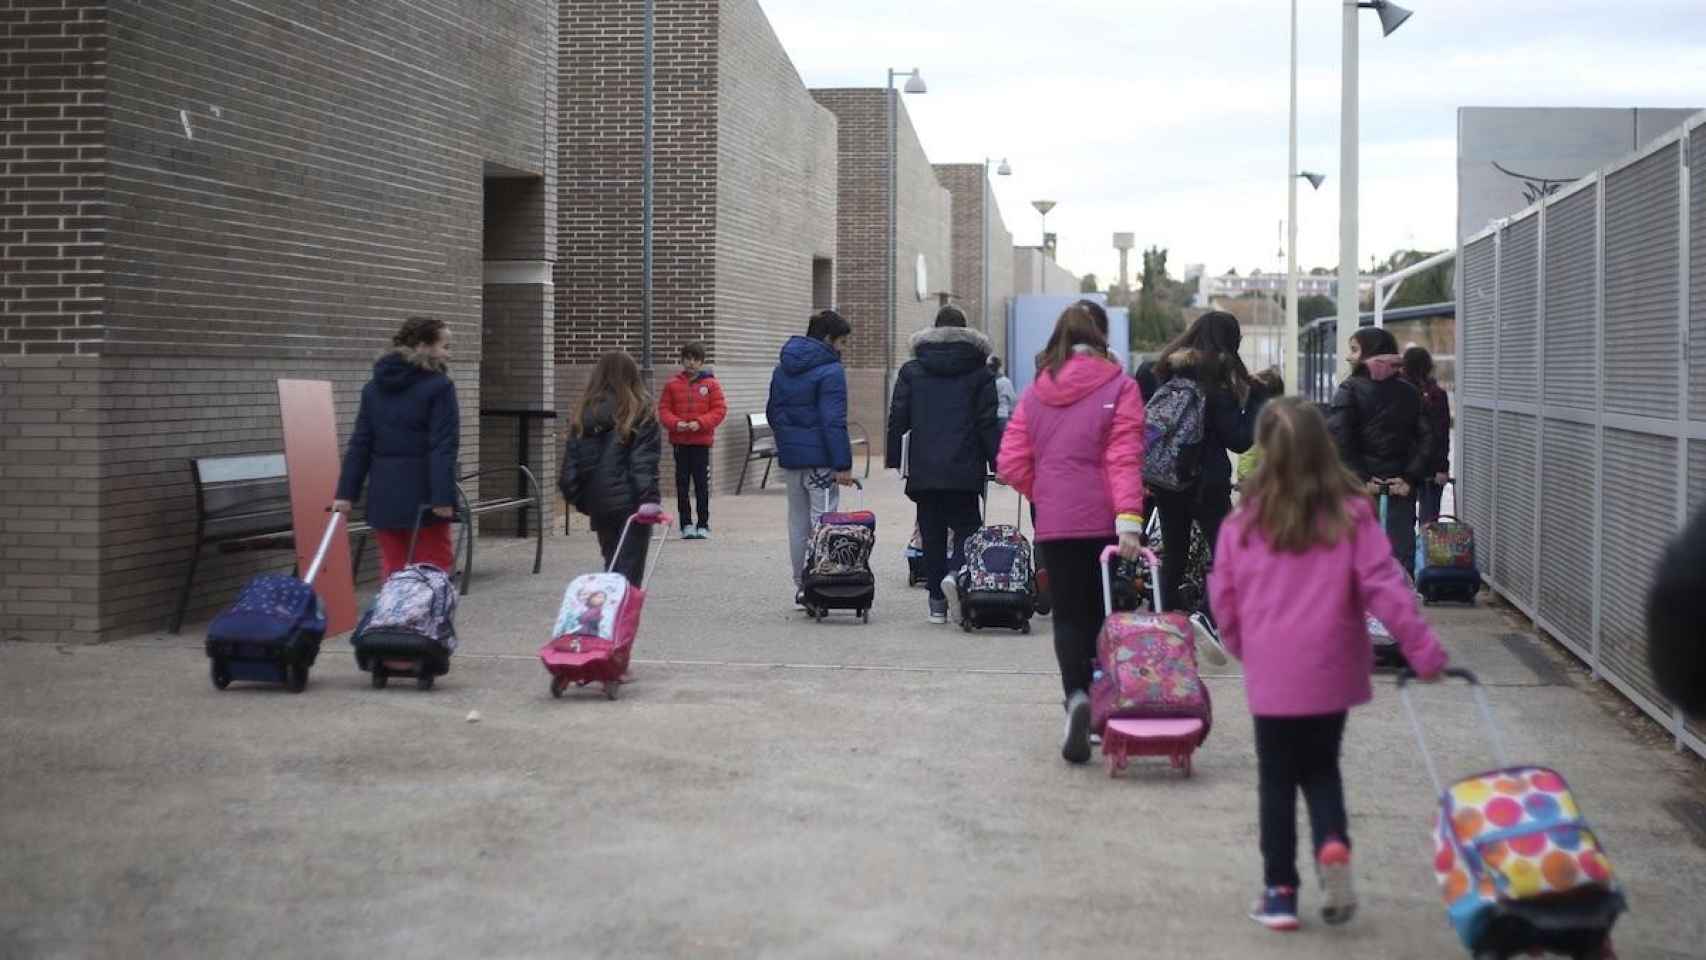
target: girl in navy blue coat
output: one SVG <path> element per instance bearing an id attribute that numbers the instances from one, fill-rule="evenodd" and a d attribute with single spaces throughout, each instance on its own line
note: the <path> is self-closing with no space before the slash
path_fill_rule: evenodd
<path id="1" fill-rule="evenodd" d="M 348 441 L 333 509 L 347 513 L 368 482 L 367 521 L 378 539 L 384 578 L 401 569 L 406 564 L 411 531 L 422 506 L 431 506 L 430 514 L 424 518 L 414 553 L 414 561 L 433 564 L 447 571 L 454 571 L 454 547 L 449 522 L 455 513 L 460 421 L 455 388 L 447 373 L 451 337 L 443 320 L 411 316 L 393 339 L 393 348 L 375 362 L 373 379 L 363 388 L 357 420 Z"/>

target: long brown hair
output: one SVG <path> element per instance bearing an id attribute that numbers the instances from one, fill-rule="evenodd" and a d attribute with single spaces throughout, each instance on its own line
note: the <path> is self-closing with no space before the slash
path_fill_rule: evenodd
<path id="1" fill-rule="evenodd" d="M 579 436 L 584 434 L 588 417 L 599 403 L 609 396 L 618 438 L 624 442 L 631 440 L 637 427 L 653 416 L 651 399 L 641 379 L 639 370 L 633 359 L 623 350 L 604 352 L 595 368 L 585 391 L 574 427 L 574 435 Z"/>
<path id="2" fill-rule="evenodd" d="M 1175 366 L 1188 355 L 1195 364 L 1197 379 L 1203 388 L 1220 387 L 1233 391 L 1241 406 L 1248 397 L 1250 376 L 1239 353 L 1242 337 L 1240 324 L 1235 316 L 1224 311 L 1212 310 L 1201 315 L 1181 334 L 1163 348 L 1154 369 L 1155 376 L 1163 382 L 1175 375 Z"/>
<path id="3" fill-rule="evenodd" d="M 1322 414 L 1313 404 L 1300 397 L 1285 397 L 1267 401 L 1257 423 L 1256 440 L 1260 453 L 1259 465 L 1243 486 L 1244 510 L 1251 515 L 1244 529 L 1246 538 L 1252 529 L 1259 531 L 1276 552 L 1301 553 L 1317 546 L 1331 546 L 1343 540 L 1354 528 L 1353 502 L 1366 493 L 1355 475 L 1343 465 Z"/>
<path id="4" fill-rule="evenodd" d="M 1108 331 L 1106 314 L 1099 305 L 1091 301 L 1080 300 L 1068 306 L 1059 317 L 1053 332 L 1045 347 L 1036 357 L 1037 375 L 1056 374 L 1075 354 L 1075 347 L 1087 346 L 1098 356 L 1108 359 Z"/>

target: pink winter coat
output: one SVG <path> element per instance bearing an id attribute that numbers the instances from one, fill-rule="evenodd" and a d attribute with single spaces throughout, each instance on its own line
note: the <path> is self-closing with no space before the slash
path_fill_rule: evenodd
<path id="1" fill-rule="evenodd" d="M 1042 374 L 1018 402 L 1004 435 L 997 463 L 999 477 L 1036 504 L 1036 541 L 1113 537 L 1118 532 L 1137 532 L 1141 529 L 1144 407 L 1136 382 L 1124 376 L 1118 364 L 1092 354 L 1075 355 L 1055 374 Z"/>
<path id="2" fill-rule="evenodd" d="M 1356 524 L 1350 537 L 1331 547 L 1317 547 L 1303 554 L 1274 552 L 1260 531 L 1246 531 L 1254 512 L 1240 508 L 1221 528 L 1209 583 L 1213 610 L 1227 650 L 1243 662 L 1248 702 L 1252 714 L 1260 716 L 1303 716 L 1343 711 L 1371 700 L 1372 647 L 1364 612 L 1380 619 L 1398 642 L 1407 661 L 1424 677 L 1444 669 L 1447 658 L 1430 626 L 1421 615 L 1415 597 L 1367 498 L 1358 497 L 1352 504 Z"/>

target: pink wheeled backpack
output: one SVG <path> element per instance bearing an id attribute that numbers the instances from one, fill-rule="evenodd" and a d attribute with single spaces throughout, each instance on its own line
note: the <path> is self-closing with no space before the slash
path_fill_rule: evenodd
<path id="1" fill-rule="evenodd" d="M 608 699 L 616 700 L 627 671 L 647 592 L 613 569 L 575 577 L 566 588 L 552 634 L 553 638 L 539 650 L 540 659 L 550 675 L 551 696 L 561 698 L 571 684 L 582 687 L 597 682 Z M 672 519 L 654 504 L 647 504 L 627 521 L 612 557 L 612 566 L 622 555 L 622 548 L 636 525 L 644 526 L 649 537 L 652 527 L 663 526 L 663 539 L 656 541 L 651 572 L 655 572 Z"/>
<path id="2" fill-rule="evenodd" d="M 1146 548 L 1142 553 L 1150 568 L 1153 610 L 1147 611 L 1114 611 L 1109 567 L 1118 550 L 1110 545 L 1101 556 L 1106 619 L 1098 638 L 1099 675 L 1090 684 L 1091 728 L 1103 736 L 1103 754 L 1111 777 L 1118 774 L 1133 756 L 1165 756 L 1189 777 L 1193 751 L 1205 741 L 1212 723 L 1212 706 L 1208 690 L 1198 674 L 1195 631 L 1185 615 L 1165 612 L 1161 602 L 1159 558 Z"/>

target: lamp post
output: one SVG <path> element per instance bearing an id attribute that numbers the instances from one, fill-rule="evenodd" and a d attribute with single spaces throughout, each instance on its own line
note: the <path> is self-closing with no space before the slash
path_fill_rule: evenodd
<path id="1" fill-rule="evenodd" d="M 908 78 L 903 91 L 912 94 L 924 94 L 928 90 L 919 70 L 916 66 L 911 72 L 888 69 L 885 100 L 888 114 L 888 144 L 887 187 L 888 199 L 888 263 L 885 273 L 885 284 L 887 291 L 887 322 L 885 334 L 884 387 L 884 400 L 883 404 L 885 431 L 894 373 L 894 345 L 896 333 L 896 311 L 898 259 L 896 197 L 897 135 L 897 94 L 894 87 L 895 78 L 903 76 Z"/>
<path id="2" fill-rule="evenodd" d="M 989 276 L 991 256 L 991 247 L 989 229 L 989 207 L 994 199 L 993 188 L 989 181 L 991 161 L 987 156 L 984 162 L 984 177 L 979 187 L 985 191 L 981 205 L 982 211 L 983 250 L 981 311 L 984 334 L 990 334 L 990 309 L 991 289 Z M 996 169 L 997 176 L 1010 176 L 1012 171 L 1008 161 L 1004 158 Z"/>
<path id="3" fill-rule="evenodd" d="M 1316 191 L 1327 178 L 1315 172 L 1296 172 L 1295 59 L 1293 66 L 1293 88 L 1291 154 L 1291 175 L 1288 179 L 1288 204 L 1290 216 L 1287 222 L 1287 265 L 1285 321 L 1282 331 L 1283 342 L 1282 357 L 1285 381 L 1291 389 L 1296 389 L 1302 383 L 1298 380 L 1300 343 L 1298 296 L 1298 264 L 1296 252 L 1297 234 L 1297 180 L 1306 179 Z"/>
<path id="4" fill-rule="evenodd" d="M 1341 167 L 1340 252 L 1336 347 L 1339 358 L 1348 353 L 1349 341 L 1359 322 L 1359 301 L 1357 255 L 1358 235 L 1359 137 L 1358 64 L 1358 11 L 1364 8 L 1376 10 L 1385 36 L 1389 36 L 1411 16 L 1412 12 L 1386 0 L 1343 0 L 1343 39 L 1341 129 Z"/>
<path id="5" fill-rule="evenodd" d="M 642 73 L 642 323 L 641 367 L 648 390 L 652 388 L 654 341 L 653 257 L 654 229 L 654 0 L 643 0 Z"/>
<path id="6" fill-rule="evenodd" d="M 1039 243 L 1039 280 L 1038 293 L 1046 293 L 1046 274 L 1048 234 L 1046 230 L 1046 216 L 1056 205 L 1056 201 L 1048 200 L 1036 200 L 1031 203 L 1041 216 L 1041 239 Z"/>

